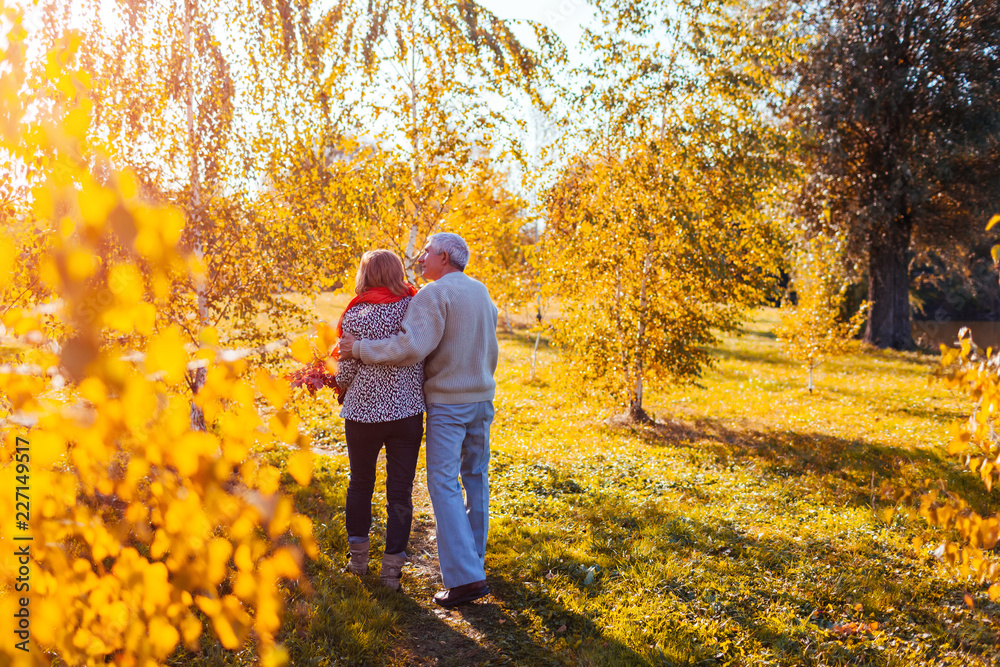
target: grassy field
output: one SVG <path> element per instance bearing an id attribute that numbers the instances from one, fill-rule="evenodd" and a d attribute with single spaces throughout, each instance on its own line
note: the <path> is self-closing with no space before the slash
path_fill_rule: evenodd
<path id="1" fill-rule="evenodd" d="M 869 352 L 829 362 L 818 371 L 818 392 L 808 393 L 803 368 L 785 358 L 771 332 L 777 312 L 765 309 L 739 336 L 725 338 L 715 351 L 719 362 L 694 386 L 653 391 L 648 402 L 658 421 L 653 427 L 608 427 L 612 410 L 597 397 L 583 397 L 543 342 L 539 379 L 528 381 L 531 342 L 523 331 L 502 336 L 491 465 L 492 511 L 487 573 L 494 594 L 480 603 L 451 611 L 437 610 L 429 598 L 439 587 L 431 512 L 419 466 L 411 563 L 404 572 L 404 595 L 380 589 L 376 573 L 360 579 L 344 573 L 346 550 L 343 510 L 347 471 L 341 424 L 328 394 L 298 401 L 324 458 L 311 488 L 299 489 L 285 476 L 302 509 L 313 515 L 324 554 L 309 567 L 309 585 L 294 589 L 282 637 L 295 665 L 911 665 L 996 665 L 1000 605 L 988 602 L 974 582 L 953 579 L 929 555 L 939 535 L 899 517 L 887 526 L 877 515 L 884 505 L 875 490 L 886 480 L 941 478 L 982 511 L 997 512 L 998 500 L 941 456 L 950 423 L 961 417 L 961 403 L 927 380 L 934 356 Z M 253 656 L 208 649 L 199 663 L 247 664 Z M 381 548 L 384 497 L 378 496 L 373 552 Z M 977 594 L 974 609 L 962 602 L 965 591 Z M 915 549 L 910 542 L 917 535 L 930 545 Z"/>

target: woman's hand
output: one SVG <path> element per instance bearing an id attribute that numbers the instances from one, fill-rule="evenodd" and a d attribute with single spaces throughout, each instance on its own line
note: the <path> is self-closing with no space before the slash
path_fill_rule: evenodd
<path id="1" fill-rule="evenodd" d="M 352 352 L 353 350 L 353 345 L 356 340 L 354 336 L 346 332 L 340 339 L 338 344 L 339 350 L 339 360 L 345 360 L 353 358 Z"/>

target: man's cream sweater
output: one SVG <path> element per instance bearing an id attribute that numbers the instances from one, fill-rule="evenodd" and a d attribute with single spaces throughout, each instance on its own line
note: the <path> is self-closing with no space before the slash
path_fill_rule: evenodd
<path id="1" fill-rule="evenodd" d="M 451 272 L 423 287 L 411 301 L 398 333 L 388 339 L 355 341 L 351 354 L 367 364 L 387 364 L 406 366 L 425 360 L 424 394 L 427 403 L 450 404 L 472 403 L 493 400 L 496 384 L 493 378 L 498 360 L 498 346 L 496 331 L 498 313 L 484 285 L 460 272 Z"/>

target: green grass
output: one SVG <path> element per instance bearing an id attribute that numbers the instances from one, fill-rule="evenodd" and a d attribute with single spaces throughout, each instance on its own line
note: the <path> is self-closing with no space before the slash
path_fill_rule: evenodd
<path id="1" fill-rule="evenodd" d="M 998 498 L 942 457 L 950 423 L 962 416 L 962 402 L 927 380 L 934 356 L 869 351 L 831 361 L 818 370 L 818 392 L 807 392 L 805 369 L 785 358 L 770 331 L 777 312 L 764 309 L 741 336 L 724 338 L 716 350 L 718 362 L 695 386 L 652 390 L 647 401 L 658 423 L 647 427 L 611 427 L 604 421 L 616 411 L 596 396 L 581 396 L 549 347 L 541 348 L 539 378 L 528 382 L 531 342 L 523 331 L 503 336 L 492 442 L 491 523 L 486 572 L 494 594 L 484 602 L 444 613 L 429 600 L 438 587 L 432 519 L 420 469 L 416 494 L 417 510 L 403 595 L 381 591 L 374 576 L 356 578 L 342 572 L 347 557 L 343 515 L 346 468 L 341 424 L 328 397 L 299 403 L 327 454 L 311 488 L 296 490 L 299 507 L 315 518 L 323 556 L 309 566 L 309 585 L 293 588 L 282 638 L 295 665 L 378 664 L 669 665 L 996 665 L 1000 605 L 988 602 L 977 583 L 954 579 L 929 556 L 938 534 L 900 517 L 887 527 L 875 513 L 884 506 L 875 491 L 883 482 L 941 478 L 982 512 L 997 512 Z M 375 556 L 384 524 L 384 497 L 376 498 Z M 978 594 L 974 610 L 962 602 L 965 590 Z M 916 550 L 909 544 L 916 535 L 931 545 Z M 244 664 L 250 659 L 229 654 L 227 664 Z"/>

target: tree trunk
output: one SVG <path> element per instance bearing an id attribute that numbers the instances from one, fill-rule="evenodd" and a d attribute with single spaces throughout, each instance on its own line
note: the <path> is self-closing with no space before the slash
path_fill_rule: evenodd
<path id="1" fill-rule="evenodd" d="M 535 380 L 537 353 L 538 345 L 539 345 L 541 329 L 540 326 L 542 322 L 541 295 L 540 290 L 537 297 L 537 308 L 536 321 L 538 328 L 536 332 L 536 339 L 531 359 L 531 380 Z"/>
<path id="2" fill-rule="evenodd" d="M 197 0 L 186 4 L 186 14 L 185 29 L 187 94 L 186 101 L 186 114 L 189 154 L 189 172 L 191 192 L 188 214 L 191 225 L 194 230 L 194 254 L 198 260 L 203 260 L 205 252 L 200 223 L 201 209 L 200 177 L 198 159 L 198 149 L 194 115 L 195 110 L 194 49 L 192 33 L 192 24 L 197 14 Z M 197 288 L 197 312 L 199 333 L 207 324 L 207 309 L 206 286 L 200 283 Z M 207 380 L 207 368 L 198 368 L 188 374 L 189 387 L 195 396 Z M 192 401 L 190 405 L 190 421 L 193 429 L 202 431 L 206 430 L 205 418 L 201 409 Z"/>
<path id="3" fill-rule="evenodd" d="M 417 65 L 417 50 L 415 26 L 413 17 L 411 12 L 409 25 L 411 42 L 411 68 L 409 74 L 409 85 L 411 96 L 411 117 L 412 135 L 411 139 L 413 167 L 412 182 L 415 194 L 421 193 L 421 181 L 420 142 L 418 121 Z M 416 242 L 419 230 L 418 200 L 414 202 L 413 220 L 410 229 L 404 259 L 404 265 L 407 278 L 412 284 L 416 283 L 414 268 L 417 257 Z"/>
<path id="4" fill-rule="evenodd" d="M 908 215 L 901 215 L 881 233 L 872 230 L 868 243 L 869 267 L 869 282 L 868 299 L 870 307 L 864 341 L 877 347 L 904 350 L 915 349 L 912 333 L 909 302 L 908 254 L 912 223 Z"/>
<path id="5" fill-rule="evenodd" d="M 642 423 L 647 423 L 653 421 L 642 407 L 643 393 L 643 377 L 645 369 L 643 362 L 646 343 L 645 336 L 648 302 L 648 278 L 652 263 L 652 251 L 648 249 L 644 259 L 639 298 L 639 323 L 636 340 L 635 357 L 633 368 L 635 383 L 629 403 L 628 416 L 631 421 Z"/>
<path id="6" fill-rule="evenodd" d="M 540 336 L 541 330 L 539 329 L 536 333 L 536 339 L 535 341 L 531 359 L 531 373 L 530 378 L 532 381 L 536 379 L 536 368 L 537 352 L 540 340 Z"/>
<path id="7" fill-rule="evenodd" d="M 627 411 L 627 415 L 628 421 L 638 423 L 651 423 L 653 420 L 646 411 L 642 408 L 642 393 L 643 389 L 642 376 L 636 377 L 636 386 Z"/>

